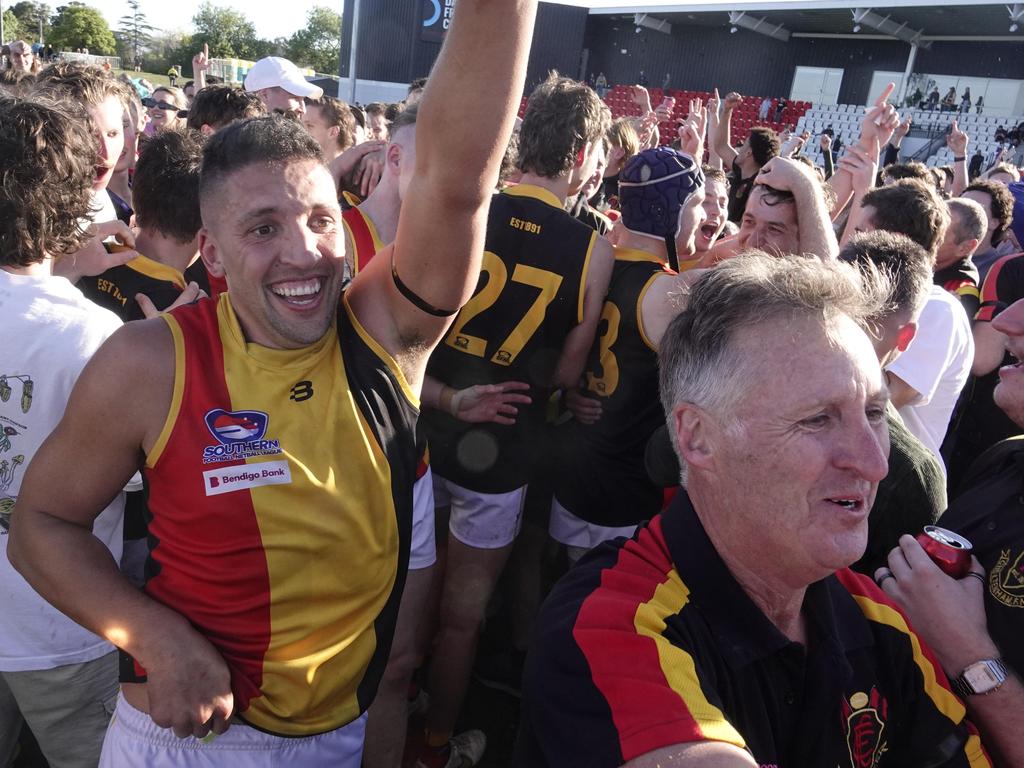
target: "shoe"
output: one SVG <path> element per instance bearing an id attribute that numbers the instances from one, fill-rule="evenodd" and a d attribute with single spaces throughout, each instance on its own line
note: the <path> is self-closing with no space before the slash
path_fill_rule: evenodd
<path id="1" fill-rule="evenodd" d="M 512 651 L 479 657 L 473 675 L 477 682 L 488 688 L 500 691 L 517 698 L 521 698 L 523 668 L 525 661 L 525 654 L 521 652 Z"/>
<path id="2" fill-rule="evenodd" d="M 486 749 L 486 736 L 482 730 L 470 730 L 452 737 L 448 742 L 449 752 L 449 758 L 442 768 L 471 768 L 479 763 Z M 421 760 L 417 760 L 414 768 L 430 768 Z"/>

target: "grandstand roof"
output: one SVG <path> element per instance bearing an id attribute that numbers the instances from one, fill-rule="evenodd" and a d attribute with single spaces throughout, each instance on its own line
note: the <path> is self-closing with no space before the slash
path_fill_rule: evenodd
<path id="1" fill-rule="evenodd" d="M 635 5 L 624 5 L 621 0 L 559 0 L 567 4 L 586 5 L 592 15 L 620 15 L 631 20 L 634 13 L 645 13 L 668 22 L 688 26 L 729 26 L 728 11 L 745 11 L 799 35 L 851 34 L 853 30 L 851 8 L 870 8 L 879 15 L 890 16 L 898 23 L 905 22 L 908 28 L 923 31 L 925 39 L 985 37 L 1024 41 L 1024 23 L 1018 33 L 1009 33 L 1010 19 L 1006 4 L 996 4 L 966 0 L 902 0 L 877 6 L 863 0 L 738 0 L 732 3 L 680 0 L 641 0 Z M 859 35 L 865 38 L 886 37 L 866 28 Z"/>

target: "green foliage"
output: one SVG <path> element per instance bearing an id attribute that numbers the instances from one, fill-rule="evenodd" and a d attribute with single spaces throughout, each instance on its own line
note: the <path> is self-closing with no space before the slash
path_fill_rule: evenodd
<path id="1" fill-rule="evenodd" d="M 79 48 L 87 48 L 91 54 L 111 55 L 115 53 L 116 41 L 107 23 L 99 11 L 78 2 L 72 2 L 67 5 L 58 7 L 51 23 L 51 30 L 48 41 L 58 50 L 75 50 Z"/>
<path id="2" fill-rule="evenodd" d="M 22 0 L 9 8 L 4 14 L 5 32 L 8 40 L 15 39 L 7 28 L 9 18 L 8 11 L 18 20 L 19 37 L 30 42 L 37 41 L 39 33 L 39 23 L 42 19 L 44 38 L 48 38 L 49 33 L 51 9 L 47 4 L 40 2 L 33 2 L 29 0 Z"/>
<path id="3" fill-rule="evenodd" d="M 193 55 L 202 48 L 201 43 L 197 45 L 193 42 L 192 36 L 179 31 L 173 31 L 165 33 L 154 35 L 146 52 L 142 55 L 144 68 L 151 72 L 164 73 L 173 65 L 177 65 L 181 67 L 182 74 L 185 79 L 192 79 L 191 64 Z"/>
<path id="4" fill-rule="evenodd" d="M 341 15 L 329 8 L 315 5 L 308 13 L 306 26 L 295 32 L 288 41 L 286 50 L 288 58 L 301 67 L 310 67 L 318 72 L 328 74 L 337 74 L 339 70 L 341 19 Z"/>
<path id="5" fill-rule="evenodd" d="M 121 17 L 116 35 L 119 53 L 126 64 L 130 63 L 150 46 L 155 28 L 149 24 L 144 14 L 140 9 L 140 0 L 126 0 L 130 12 Z"/>
<path id="6" fill-rule="evenodd" d="M 19 18 L 10 10 L 8 9 L 3 11 L 3 20 L 4 32 L 3 39 L 5 43 L 13 40 L 22 39 L 22 33 Z"/>
<path id="7" fill-rule="evenodd" d="M 207 1 L 200 5 L 193 19 L 196 33 L 193 37 L 193 44 L 200 49 L 205 42 L 209 45 L 210 58 L 232 58 L 255 59 L 263 48 L 256 34 L 254 25 L 241 13 L 231 8 L 216 6 Z"/>

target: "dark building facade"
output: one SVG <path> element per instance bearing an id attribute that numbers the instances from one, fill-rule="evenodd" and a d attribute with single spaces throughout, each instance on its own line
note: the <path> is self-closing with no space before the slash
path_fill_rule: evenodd
<path id="1" fill-rule="evenodd" d="M 840 68 L 844 71 L 839 103 L 865 103 L 874 71 L 904 71 L 910 47 L 904 42 L 869 39 L 792 37 L 787 43 L 745 30 L 730 35 L 727 23 L 719 27 L 673 25 L 671 35 L 641 28 L 639 34 L 630 19 L 588 14 L 588 9 L 540 3 L 527 80 L 528 91 L 553 68 L 573 77 L 604 72 L 610 84 L 635 82 L 643 69 L 652 86 L 659 86 L 668 73 L 672 89 L 709 90 L 714 87 L 750 94 L 788 95 L 796 66 Z M 424 31 L 423 21 L 438 15 L 451 0 L 361 0 L 357 78 L 402 83 L 427 74 L 441 47 L 438 35 Z M 929 74 L 1024 79 L 1024 42 L 959 42 L 933 41 L 931 49 L 918 51 L 915 71 Z M 352 29 L 346 23 L 343 36 L 341 77 L 347 77 Z M 345 0 L 343 19 L 351 19 L 354 0 Z"/>

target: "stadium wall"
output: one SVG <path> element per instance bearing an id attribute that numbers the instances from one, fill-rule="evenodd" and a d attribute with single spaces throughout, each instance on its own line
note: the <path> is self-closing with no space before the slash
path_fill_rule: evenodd
<path id="1" fill-rule="evenodd" d="M 844 75 L 839 96 L 839 103 L 865 103 L 874 71 L 904 71 L 910 46 L 898 41 L 821 38 L 792 38 L 787 43 L 744 30 L 731 34 L 726 24 L 719 28 L 674 26 L 670 35 L 642 28 L 639 34 L 631 21 L 598 16 L 589 16 L 584 44 L 589 50 L 588 74 L 603 71 L 609 83 L 635 83 L 642 68 L 652 86 L 660 86 L 666 73 L 670 74 L 670 89 L 709 90 L 714 86 L 747 94 L 788 96 L 796 66 L 844 69 Z M 931 50 L 920 49 L 914 71 L 974 77 L 1020 78 L 1024 72 L 1024 43 L 996 42 L 988 43 L 934 41 Z"/>
<path id="2" fill-rule="evenodd" d="M 365 80 L 405 84 L 418 77 L 427 75 L 440 50 L 441 42 L 425 39 L 422 24 L 428 4 L 422 0 L 360 0 L 360 25 L 356 67 L 358 81 Z M 549 69 L 555 69 L 574 77 L 578 76 L 588 14 L 587 9 L 541 2 L 539 9 L 527 77 L 528 89 L 544 78 Z M 342 38 L 340 77 L 347 79 L 351 46 L 351 27 L 345 23 Z M 354 0 L 345 0 L 343 14 L 346 21 L 352 18 Z"/>

